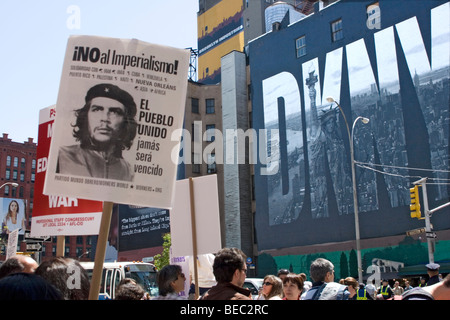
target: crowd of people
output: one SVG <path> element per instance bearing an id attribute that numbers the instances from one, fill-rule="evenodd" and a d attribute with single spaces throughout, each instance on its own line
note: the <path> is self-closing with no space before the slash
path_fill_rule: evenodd
<path id="1" fill-rule="evenodd" d="M 309 273 L 312 281 L 307 280 L 306 273 L 297 274 L 285 269 L 280 269 L 276 275 L 265 275 L 257 300 L 263 300 L 450 300 L 450 274 L 443 279 L 439 277 L 439 264 L 427 264 L 429 281 L 414 288 L 406 281 L 402 287 L 399 281 L 395 281 L 394 286 L 390 287 L 388 280 L 384 278 L 378 289 L 374 281 L 365 285 L 350 277 L 335 282 L 334 266 L 328 259 L 318 258 L 311 263 Z M 88 274 L 77 260 L 71 258 L 57 257 L 39 264 L 29 256 L 16 255 L 4 262 L 0 268 L 0 300 L 88 300 L 90 285 Z M 194 298 L 201 300 L 253 300 L 252 292 L 244 287 L 247 272 L 246 255 L 238 248 L 223 248 L 211 258 L 202 261 L 209 261 L 209 269 L 205 263 L 198 269 L 203 270 L 198 276 L 207 278 L 202 287 L 202 294 Z M 115 292 L 115 300 L 181 300 L 189 298 L 179 295 L 184 290 L 187 279 L 180 265 L 167 265 L 158 271 L 157 280 L 160 295 L 152 297 L 133 279 L 126 278 L 121 280 Z M 192 281 L 192 276 L 188 275 L 189 281 Z M 216 281 L 210 281 L 213 275 Z M 199 265 L 201 259 L 196 259 Z"/>

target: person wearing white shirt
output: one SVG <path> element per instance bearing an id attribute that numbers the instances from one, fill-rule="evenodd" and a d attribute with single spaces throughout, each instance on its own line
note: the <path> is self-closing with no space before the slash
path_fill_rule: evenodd
<path id="1" fill-rule="evenodd" d="M 200 296 L 211 288 L 217 284 L 215 277 L 213 273 L 213 265 L 215 256 L 212 254 L 201 254 L 203 255 L 198 255 L 196 261 L 197 265 L 198 279 L 199 292 Z M 189 267 L 191 284 L 191 288 L 189 292 L 190 296 L 190 300 L 194 298 L 191 295 L 195 294 L 195 288 L 194 264 L 194 257 L 190 257 L 189 262 Z"/>

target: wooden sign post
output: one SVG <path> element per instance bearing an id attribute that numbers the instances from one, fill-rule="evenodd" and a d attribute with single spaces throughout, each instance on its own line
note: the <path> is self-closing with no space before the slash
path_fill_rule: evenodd
<path id="1" fill-rule="evenodd" d="M 193 263 L 191 265 L 192 280 L 195 285 L 195 299 L 199 298 L 199 271 L 198 256 L 216 252 L 222 248 L 221 239 L 219 208 L 217 180 L 217 175 L 208 175 L 208 176 L 184 179 L 176 182 L 175 194 L 173 206 L 170 212 L 171 247 L 173 257 L 183 257 L 188 256 Z"/>
<path id="2" fill-rule="evenodd" d="M 196 227 L 195 210 L 194 187 L 193 178 L 189 178 L 190 201 L 191 220 L 192 238 L 193 252 L 193 256 L 194 262 L 193 260 L 194 272 L 195 294 L 196 301 L 199 297 L 198 271 L 197 260 L 197 236 Z"/>
<path id="3" fill-rule="evenodd" d="M 65 253 L 65 236 L 57 236 L 56 257 L 64 257 Z"/>
<path id="4" fill-rule="evenodd" d="M 101 223 L 98 238 L 94 263 L 94 267 L 92 277 L 89 295 L 89 300 L 98 300 L 99 292 L 100 287 L 103 268 L 103 265 L 105 258 L 107 241 L 110 227 L 112 214 L 113 204 L 112 202 L 103 202 L 103 209 Z"/>

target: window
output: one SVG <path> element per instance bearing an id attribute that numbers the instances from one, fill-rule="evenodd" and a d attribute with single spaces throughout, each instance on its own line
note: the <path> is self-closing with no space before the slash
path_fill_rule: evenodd
<path id="1" fill-rule="evenodd" d="M 6 161 L 6 166 L 10 166 L 11 164 L 11 156 L 7 156 Z"/>
<path id="2" fill-rule="evenodd" d="M 199 112 L 199 99 L 195 98 L 191 98 L 192 113 L 194 113 L 198 114 Z"/>
<path id="3" fill-rule="evenodd" d="M 206 125 L 206 141 L 209 142 L 213 142 L 215 139 L 215 135 L 214 137 L 215 131 L 215 125 L 213 124 L 211 125 Z"/>
<path id="4" fill-rule="evenodd" d="M 215 173 L 217 172 L 216 167 L 215 157 L 215 153 L 210 153 L 212 154 L 208 154 L 207 165 L 207 173 L 210 174 Z"/>
<path id="5" fill-rule="evenodd" d="M 339 19 L 339 20 L 332 22 L 331 26 L 332 36 L 332 41 L 335 42 L 344 38 L 343 33 L 342 19 Z"/>
<path id="6" fill-rule="evenodd" d="M 4 194 L 5 196 L 9 195 L 10 187 L 11 186 L 7 185 L 4 187 Z"/>
<path id="7" fill-rule="evenodd" d="M 36 169 L 36 160 L 34 159 L 32 159 L 32 169 Z"/>
<path id="8" fill-rule="evenodd" d="M 299 58 L 306 55 L 306 36 L 303 36 L 297 39 L 296 40 L 296 54 L 297 58 Z"/>
<path id="9" fill-rule="evenodd" d="M 206 99 L 206 114 L 214 114 L 215 112 L 215 99 Z"/>
<path id="10" fill-rule="evenodd" d="M 25 174 L 24 170 L 23 172 L 22 170 L 20 173 L 20 181 L 23 182 L 24 182 Z"/>
<path id="11" fill-rule="evenodd" d="M 18 157 L 14 157 L 13 167 L 14 165 L 14 167 L 18 167 Z"/>
<path id="12" fill-rule="evenodd" d="M 367 18 L 369 18 L 373 15 L 379 12 L 379 2 L 375 2 L 368 6 L 367 7 L 366 11 L 367 13 Z"/>
<path id="13" fill-rule="evenodd" d="M 21 158 L 21 168 L 25 168 L 26 160 L 25 158 Z"/>
<path id="14" fill-rule="evenodd" d="M 23 198 L 24 196 L 24 187 L 22 186 L 20 186 L 19 191 L 19 198 Z"/>
<path id="15" fill-rule="evenodd" d="M 6 180 L 10 180 L 11 176 L 11 173 L 9 168 L 6 169 L 5 178 Z"/>
<path id="16" fill-rule="evenodd" d="M 13 170 L 13 180 L 17 181 L 18 175 L 18 171 L 17 170 Z"/>

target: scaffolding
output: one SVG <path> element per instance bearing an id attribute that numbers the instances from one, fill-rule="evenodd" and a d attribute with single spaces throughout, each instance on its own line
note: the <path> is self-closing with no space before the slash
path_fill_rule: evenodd
<path id="1" fill-rule="evenodd" d="M 190 50 L 190 54 L 191 52 L 190 59 L 189 68 L 188 79 L 189 81 L 193 81 L 196 82 L 197 80 L 197 65 L 198 49 L 188 48 L 187 49 Z"/>

